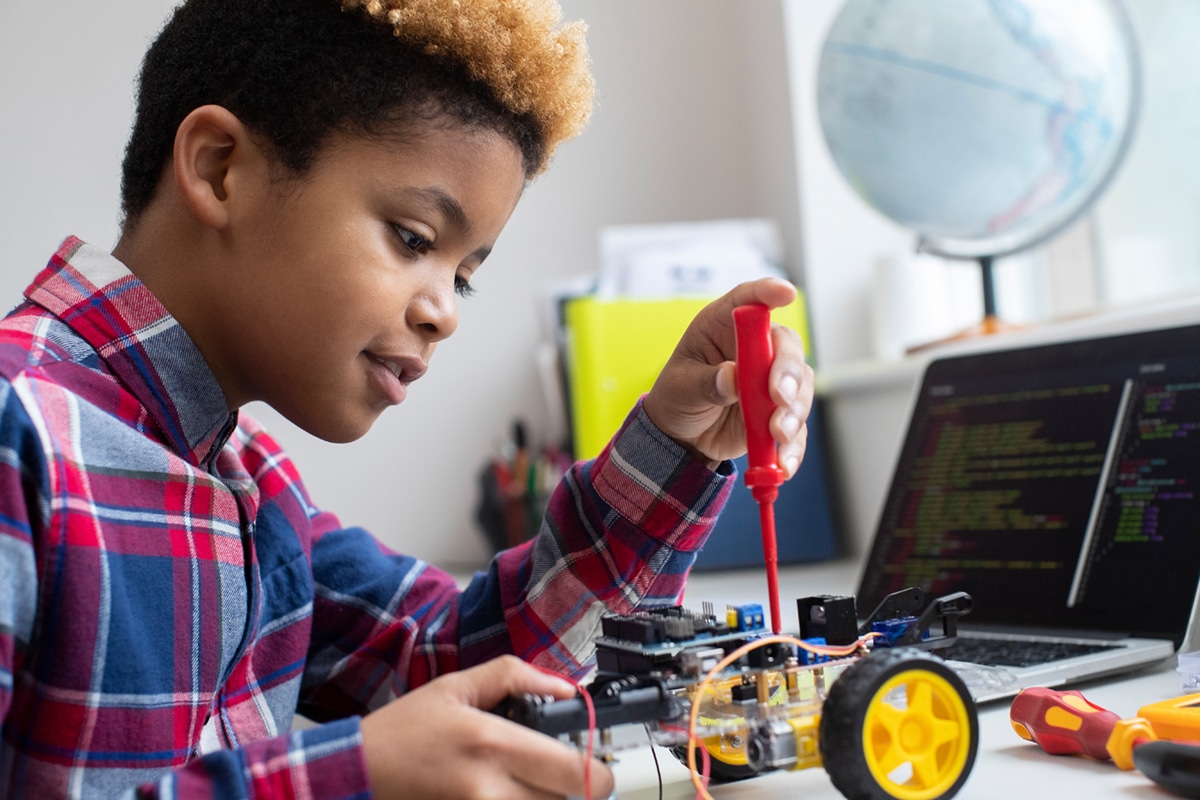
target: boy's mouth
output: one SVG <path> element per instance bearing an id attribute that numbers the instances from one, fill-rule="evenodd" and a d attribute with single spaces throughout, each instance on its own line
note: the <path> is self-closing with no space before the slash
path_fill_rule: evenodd
<path id="1" fill-rule="evenodd" d="M 368 356 L 392 372 L 401 383 L 408 384 L 420 378 L 427 371 L 427 366 L 422 359 L 416 358 L 399 356 L 387 357 L 369 353 Z"/>
<path id="2" fill-rule="evenodd" d="M 419 378 L 425 373 L 427 366 L 424 360 L 416 357 L 385 355 L 365 352 L 371 367 L 369 371 L 377 387 L 392 405 L 398 405 L 406 398 L 408 385 Z"/>
<path id="3" fill-rule="evenodd" d="M 390 370 L 402 384 L 409 384 L 424 375 L 427 368 L 424 361 L 402 356 L 387 357 L 371 354 L 367 354 Z"/>

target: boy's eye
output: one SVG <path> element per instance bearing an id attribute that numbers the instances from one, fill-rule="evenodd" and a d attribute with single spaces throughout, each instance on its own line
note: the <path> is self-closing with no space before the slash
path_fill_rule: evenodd
<path id="1" fill-rule="evenodd" d="M 474 294 L 476 290 L 471 285 L 467 279 L 456 275 L 455 282 L 455 291 L 459 296 L 464 298 L 469 297 Z"/>
<path id="2" fill-rule="evenodd" d="M 394 228 L 401 241 L 406 248 L 414 253 L 423 255 L 429 252 L 432 247 L 432 242 L 419 234 L 401 226 L 395 224 Z"/>

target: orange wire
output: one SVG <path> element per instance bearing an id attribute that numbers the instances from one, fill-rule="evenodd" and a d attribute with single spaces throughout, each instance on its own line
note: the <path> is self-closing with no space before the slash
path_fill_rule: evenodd
<path id="1" fill-rule="evenodd" d="M 708 783 L 710 767 L 710 755 L 706 747 L 701 747 L 695 744 L 695 737 L 689 734 L 688 730 L 682 727 L 665 725 L 659 726 L 661 730 L 673 731 L 688 734 L 687 747 L 695 747 L 700 750 L 703 759 L 701 771 L 701 779 L 706 787 Z M 661 777 L 660 779 L 660 791 L 661 789 Z M 701 797 L 698 793 L 696 797 Z"/>

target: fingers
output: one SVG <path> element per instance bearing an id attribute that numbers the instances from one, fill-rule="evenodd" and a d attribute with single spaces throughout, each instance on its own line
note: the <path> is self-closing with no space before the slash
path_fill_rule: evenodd
<path id="1" fill-rule="evenodd" d="M 788 438 L 786 442 L 779 445 L 778 456 L 780 464 L 784 472 L 784 479 L 788 480 L 795 476 L 803 460 L 806 449 L 808 428 L 806 424 L 801 423 L 795 434 Z"/>
<path id="2" fill-rule="evenodd" d="M 494 744 L 513 775 L 532 789 L 549 792 L 554 796 L 561 796 L 563 787 L 570 787 L 571 794 L 584 795 L 590 777 L 592 797 L 608 797 L 615 784 L 611 770 L 605 765 L 550 737 L 499 717 L 487 714 L 485 724 L 502 723 L 506 729 L 503 736 Z M 478 709 L 489 710 L 508 697 L 523 694 L 549 695 L 563 700 L 577 695 L 576 687 L 569 682 L 529 664 L 514 656 L 504 655 L 469 669 L 448 675 L 443 678 L 463 680 L 464 699 Z"/>
<path id="3" fill-rule="evenodd" d="M 728 406 L 738 401 L 736 364 L 731 361 L 725 361 L 712 370 L 711 383 L 712 390 L 711 401 L 715 406 Z"/>
<path id="4" fill-rule="evenodd" d="M 474 667 L 444 676 L 443 680 L 450 684 L 466 704 L 488 711 L 508 697 L 524 694 L 547 695 L 562 699 L 573 697 L 577 691 L 570 682 L 541 670 L 511 655 L 504 655 Z"/>
<path id="5" fill-rule="evenodd" d="M 795 300 L 797 296 L 797 289 L 786 280 L 778 278 L 763 278 L 738 285 L 728 292 L 723 298 L 728 301 L 728 312 L 732 314 L 732 308 L 737 306 L 756 303 L 760 303 L 772 308 L 786 306 Z"/>
<path id="6" fill-rule="evenodd" d="M 788 479 L 794 476 L 803 458 L 807 440 L 806 421 L 813 402 L 814 378 L 812 369 L 804 360 L 804 347 L 799 335 L 792 329 L 777 325 L 772 327 L 772 342 L 775 355 L 769 378 L 771 396 L 777 407 L 771 418 L 771 432 L 778 444 L 778 460 Z"/>
<path id="7" fill-rule="evenodd" d="M 740 284 L 706 306 L 697 317 L 698 321 L 703 320 L 698 326 L 692 325 L 705 332 L 702 343 L 692 343 L 691 346 L 697 348 L 697 358 L 713 364 L 722 359 L 731 359 L 735 356 L 734 339 L 733 309 L 741 305 L 762 304 L 770 308 L 786 306 L 797 298 L 797 289 L 790 283 L 780 278 L 765 278 Z M 717 353 L 708 352 L 707 346 L 715 346 Z M 685 333 L 684 344 L 689 339 Z"/>
<path id="8" fill-rule="evenodd" d="M 568 682 L 547 674 L 509 655 L 475 667 L 444 675 L 363 717 L 361 727 L 364 759 L 374 796 L 384 800 L 409 797 L 440 798 L 475 796 L 504 797 L 585 796 L 590 782 L 593 797 L 607 797 L 615 783 L 610 769 L 564 743 L 487 711 L 508 695 L 529 693 L 567 698 L 576 692 Z"/>
<path id="9" fill-rule="evenodd" d="M 512 768 L 512 774 L 520 781 L 533 790 L 561 796 L 565 787 L 571 796 L 586 796 L 589 776 L 591 789 L 590 796 L 594 798 L 605 798 L 611 794 L 615 785 L 615 779 L 610 768 L 601 762 L 557 740 L 513 723 L 506 723 L 517 729 L 508 733 L 502 744 L 505 760 Z"/>

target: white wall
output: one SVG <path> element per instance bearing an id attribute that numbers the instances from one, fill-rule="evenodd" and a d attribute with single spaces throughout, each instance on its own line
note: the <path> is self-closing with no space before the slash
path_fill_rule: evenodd
<path id="1" fill-rule="evenodd" d="M 1196 146 L 1200 107 L 1200 51 L 1194 46 L 1200 30 L 1200 5 L 1188 0 L 1131 0 L 1127 5 L 1141 42 L 1143 77 L 1142 103 L 1135 136 L 1124 166 L 1097 207 L 1097 228 L 1103 255 L 1101 276 L 1104 298 L 1111 304 L 1124 305 L 1200 292 L 1200 228 L 1195 224 L 1200 208 L 1200 153 Z"/>
<path id="2" fill-rule="evenodd" d="M 122 0 L 118 3 L 92 3 L 74 0 L 62 3 L 0 3 L 0 258 L 0 306 L 14 306 L 24 288 L 67 234 L 75 234 L 99 246 L 112 247 L 117 239 L 120 163 L 133 109 L 133 81 L 143 50 L 160 27 L 172 3 L 168 0 Z"/>
<path id="3" fill-rule="evenodd" d="M 480 293 L 462 304 L 459 333 L 439 350 L 429 375 L 413 387 L 405 405 L 388 413 L 364 439 L 347 446 L 315 441 L 259 405 L 252 409 L 278 435 L 297 461 L 316 503 L 338 512 L 346 523 L 364 524 L 392 546 L 448 565 L 480 564 L 488 551 L 471 518 L 477 497 L 475 476 L 514 417 L 526 417 L 535 436 L 548 429 L 532 351 L 542 336 L 537 309 L 545 286 L 596 269 L 596 232 L 603 225 L 756 216 L 779 220 L 790 254 L 799 253 L 798 211 L 781 0 L 602 0 L 563 0 L 565 18 L 588 20 L 599 101 L 590 130 L 561 149 L 552 169 L 530 188 L 488 262 L 474 282 Z M 106 248 L 116 242 L 120 158 L 130 122 L 132 82 L 142 52 L 172 4 L 166 0 L 0 4 L 0 252 L 0 304 L 11 305 L 64 236 L 73 233 Z"/>
<path id="4" fill-rule="evenodd" d="M 815 359 L 818 367 L 829 367 L 867 356 L 871 353 L 870 285 L 876 261 L 889 256 L 900 257 L 913 250 L 915 236 L 869 208 L 842 177 L 825 144 L 817 114 L 816 77 L 822 43 L 842 4 L 842 0 L 784 0 L 793 120 L 800 196 L 806 285 L 813 302 L 812 319 Z"/>
<path id="5" fill-rule="evenodd" d="M 822 43 L 844 0 L 783 0 L 801 211 L 805 281 L 811 299 L 815 358 L 818 368 L 836 367 L 872 357 L 872 285 L 877 264 L 883 261 L 904 262 L 914 253 L 917 235 L 883 217 L 852 191 L 831 157 L 820 127 L 817 111 L 817 71 Z M 1095 282 L 1090 221 L 1085 218 L 1044 246 L 996 261 L 995 286 L 1000 317 L 1014 322 L 1027 323 L 1094 310 L 1098 302 Z M 943 317 L 944 336 L 978 323 L 982 308 L 982 292 L 977 265 L 964 260 L 951 263 L 945 279 L 950 308 L 922 308 Z"/>

